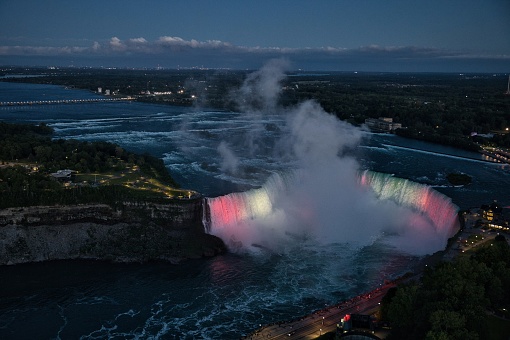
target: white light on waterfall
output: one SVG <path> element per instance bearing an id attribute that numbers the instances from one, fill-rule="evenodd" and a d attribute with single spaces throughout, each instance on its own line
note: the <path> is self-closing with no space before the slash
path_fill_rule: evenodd
<path id="1" fill-rule="evenodd" d="M 272 209 L 272 204 L 268 194 L 265 190 L 258 189 L 250 193 L 252 196 L 249 201 L 249 209 L 250 207 L 252 217 L 262 217 L 267 216 L 271 213 Z"/>

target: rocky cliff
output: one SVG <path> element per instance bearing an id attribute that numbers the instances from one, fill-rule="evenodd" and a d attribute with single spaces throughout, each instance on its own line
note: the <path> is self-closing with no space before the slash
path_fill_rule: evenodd
<path id="1" fill-rule="evenodd" d="M 138 203 L 124 203 L 114 207 L 105 205 L 46 206 L 0 209 L 0 265 L 62 259 L 100 259 L 116 261 L 141 261 L 162 260 L 177 262 L 183 259 L 210 256 L 224 252 L 227 248 L 219 238 L 205 233 L 202 223 L 202 199 L 170 201 L 166 204 Z"/>

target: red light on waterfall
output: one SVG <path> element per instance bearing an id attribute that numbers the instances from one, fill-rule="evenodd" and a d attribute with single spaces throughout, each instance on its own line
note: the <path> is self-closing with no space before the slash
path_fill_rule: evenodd
<path id="1" fill-rule="evenodd" d="M 427 210 L 426 209 L 429 204 L 429 199 L 430 193 L 426 188 L 422 188 L 420 194 L 420 206 L 423 210 Z"/>
<path id="2" fill-rule="evenodd" d="M 210 210 L 213 217 L 213 222 L 215 226 L 223 227 L 235 225 L 245 215 L 246 209 L 244 202 L 240 199 L 233 197 L 223 196 L 210 201 L 209 204 Z"/>
<path id="3" fill-rule="evenodd" d="M 362 186 L 367 186 L 368 184 L 368 183 L 367 179 L 366 174 L 362 174 L 361 177 L 360 182 Z"/>

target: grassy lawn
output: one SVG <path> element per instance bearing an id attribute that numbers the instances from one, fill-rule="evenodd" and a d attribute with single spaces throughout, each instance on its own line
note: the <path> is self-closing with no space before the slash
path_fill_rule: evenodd
<path id="1" fill-rule="evenodd" d="M 126 170 L 120 171 L 115 171 L 104 173 L 97 173 L 77 174 L 73 182 L 78 184 L 99 185 L 122 185 L 134 190 L 145 191 L 153 193 L 159 193 L 166 197 L 183 199 L 190 198 L 197 195 L 196 192 L 189 190 L 173 188 L 153 178 L 149 178 L 145 177 L 139 172 L 137 168 L 126 168 Z"/>

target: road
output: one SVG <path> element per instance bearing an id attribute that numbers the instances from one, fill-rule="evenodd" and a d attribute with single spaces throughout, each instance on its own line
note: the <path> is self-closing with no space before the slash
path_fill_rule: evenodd
<path id="1" fill-rule="evenodd" d="M 390 288 L 395 287 L 396 283 L 392 282 L 374 290 L 337 305 L 328 307 L 324 309 L 298 319 L 287 322 L 283 322 L 264 326 L 243 339 L 314 339 L 327 332 L 335 331 L 337 323 L 347 314 L 372 314 L 377 310 L 382 299 Z"/>

